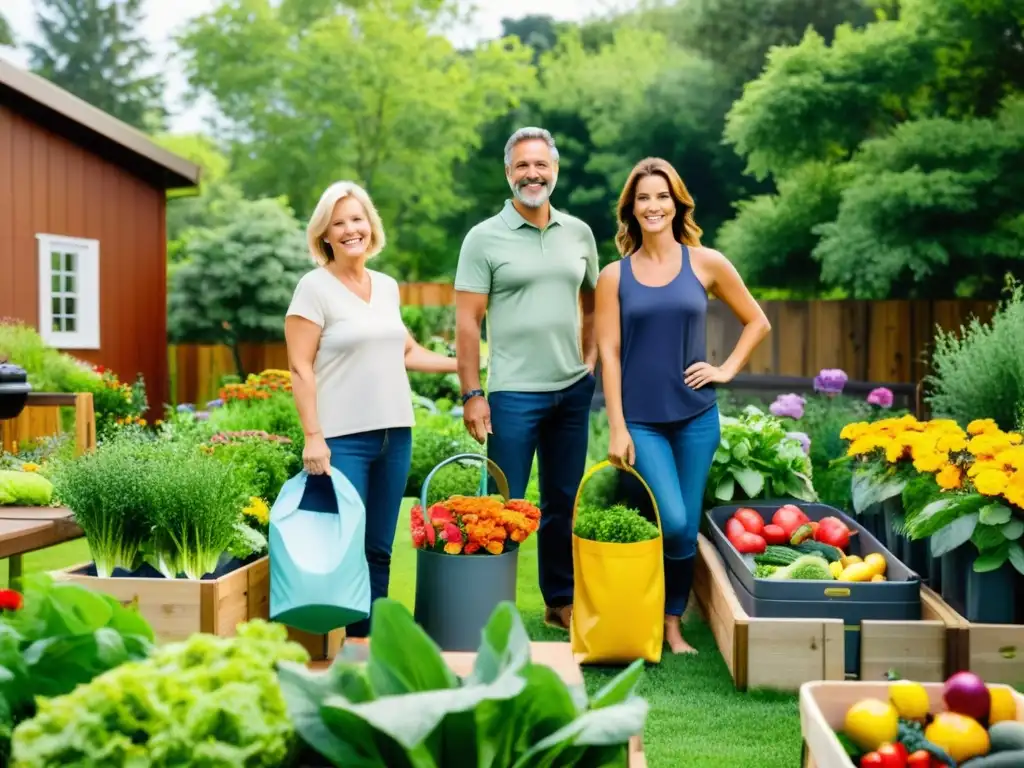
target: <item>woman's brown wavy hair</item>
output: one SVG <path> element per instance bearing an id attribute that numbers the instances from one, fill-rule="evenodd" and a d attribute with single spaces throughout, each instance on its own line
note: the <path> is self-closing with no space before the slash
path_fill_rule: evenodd
<path id="1" fill-rule="evenodd" d="M 675 240 L 687 246 L 699 246 L 702 230 L 696 223 L 693 216 L 695 206 L 694 201 L 676 170 L 664 159 L 651 157 L 640 161 L 632 170 L 621 193 L 617 206 L 618 230 L 615 240 L 621 257 L 628 256 L 638 249 L 642 240 L 642 231 L 633 211 L 638 183 L 642 178 L 657 175 L 665 179 L 675 203 L 676 211 L 671 224 Z"/>

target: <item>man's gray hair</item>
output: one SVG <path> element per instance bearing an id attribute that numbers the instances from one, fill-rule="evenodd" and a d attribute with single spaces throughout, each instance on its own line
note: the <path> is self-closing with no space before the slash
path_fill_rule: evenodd
<path id="1" fill-rule="evenodd" d="M 538 139 L 543 140 L 548 146 L 552 156 L 553 163 L 558 163 L 559 157 L 559 153 L 554 139 L 549 131 L 545 129 L 531 126 L 518 129 L 512 134 L 505 145 L 504 156 L 504 163 L 506 167 L 511 166 L 511 157 L 514 147 L 523 141 Z"/>

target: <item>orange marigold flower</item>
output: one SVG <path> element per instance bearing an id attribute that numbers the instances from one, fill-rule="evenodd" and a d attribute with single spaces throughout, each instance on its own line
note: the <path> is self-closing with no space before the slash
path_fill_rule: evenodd
<path id="1" fill-rule="evenodd" d="M 502 554 L 504 547 L 502 542 L 498 541 L 496 542 L 489 542 L 486 546 L 486 550 L 491 554 L 495 555 Z"/>

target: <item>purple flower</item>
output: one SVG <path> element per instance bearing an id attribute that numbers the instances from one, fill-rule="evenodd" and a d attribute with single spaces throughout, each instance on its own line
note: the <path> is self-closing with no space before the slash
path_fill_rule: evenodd
<path id="1" fill-rule="evenodd" d="M 195 418 L 199 421 L 205 421 L 209 419 L 209 412 L 205 411 L 199 411 L 195 413 Z"/>
<path id="2" fill-rule="evenodd" d="M 871 391 L 866 398 L 867 403 L 878 406 L 883 409 L 887 409 L 892 407 L 894 400 L 894 395 L 890 389 L 883 387 L 879 387 Z"/>
<path id="3" fill-rule="evenodd" d="M 776 399 L 769 407 L 769 411 L 776 417 L 788 417 L 797 420 L 801 419 L 804 413 L 805 399 L 799 395 L 791 393 L 779 395 Z"/>
<path id="4" fill-rule="evenodd" d="M 177 413 L 195 413 L 195 405 L 191 403 L 184 403 L 178 405 L 176 409 Z"/>
<path id="5" fill-rule="evenodd" d="M 220 407 L 224 406 L 224 401 L 220 398 L 209 401 L 207 404 L 207 410 L 213 410 Z"/>
<path id="6" fill-rule="evenodd" d="M 813 385 L 814 390 L 821 393 L 829 395 L 836 395 L 842 393 L 848 378 L 847 374 L 841 369 L 822 369 L 814 380 Z"/>
<path id="7" fill-rule="evenodd" d="M 795 431 L 786 433 L 787 437 L 799 441 L 805 454 L 809 454 L 810 444 L 810 438 L 806 433 Z"/>

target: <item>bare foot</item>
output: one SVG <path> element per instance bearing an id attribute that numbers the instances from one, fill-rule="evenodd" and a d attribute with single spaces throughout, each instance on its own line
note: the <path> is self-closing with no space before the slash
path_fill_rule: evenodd
<path id="1" fill-rule="evenodd" d="M 671 616 L 667 616 L 665 620 L 665 640 L 674 654 L 698 654 L 697 650 L 690 645 L 683 637 L 680 624 L 679 617 Z"/>

